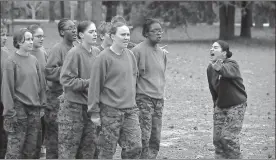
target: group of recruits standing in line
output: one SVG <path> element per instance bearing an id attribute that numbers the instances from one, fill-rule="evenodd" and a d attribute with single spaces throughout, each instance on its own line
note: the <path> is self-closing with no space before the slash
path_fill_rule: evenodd
<path id="1" fill-rule="evenodd" d="M 130 42 L 130 31 L 124 19 L 117 15 L 111 22 L 104 22 L 98 28 L 98 32 L 102 41 L 100 45 L 96 47 L 97 31 L 95 24 L 90 21 L 82 21 L 77 25 L 70 19 L 61 19 L 58 24 L 58 31 L 63 40 L 55 45 L 48 54 L 43 47 L 44 33 L 40 26 L 32 25 L 16 32 L 13 37 L 13 45 L 17 49 L 16 53 L 11 53 L 1 45 L 1 68 L 2 73 L 1 100 L 3 105 L 4 127 L 8 138 L 5 158 L 10 159 L 26 158 L 31 159 L 40 157 L 40 148 L 43 142 L 46 147 L 46 159 L 112 159 L 116 151 L 117 143 L 122 148 L 120 156 L 124 159 L 143 159 L 156 158 L 160 149 L 160 145 L 164 100 L 165 74 L 167 62 L 167 51 L 159 45 L 163 32 L 160 22 L 155 19 L 147 19 L 143 25 L 142 35 L 146 38 L 143 42 L 136 44 Z M 247 97 L 238 66 L 236 61 L 229 59 L 232 54 L 229 50 L 229 45 L 224 41 L 218 40 L 213 44 L 210 52 L 211 62 L 207 70 L 208 81 L 214 104 L 214 138 L 215 152 L 218 158 L 240 158 L 240 153 L 238 135 L 241 129 L 245 110 Z M 45 125 L 45 137 L 41 131 L 42 124 Z M 80 43 L 73 45 L 78 36 Z M 2 25 L 1 27 L 1 42 L 2 40 Z"/>

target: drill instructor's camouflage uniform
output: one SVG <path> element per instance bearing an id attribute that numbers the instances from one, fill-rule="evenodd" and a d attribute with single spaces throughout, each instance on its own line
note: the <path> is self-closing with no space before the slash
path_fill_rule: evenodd
<path id="1" fill-rule="evenodd" d="M 141 132 L 140 128 L 138 115 L 140 110 L 137 108 L 118 109 L 107 106 L 103 104 L 100 104 L 101 112 L 100 110 L 101 124 L 101 130 L 99 138 L 99 159 L 112 159 L 116 151 L 117 143 L 118 142 L 122 149 L 121 156 L 122 159 L 137 159 L 140 157 L 142 145 L 141 142 Z"/>
<path id="2" fill-rule="evenodd" d="M 241 104 L 233 106 L 229 108 L 220 108 L 216 106 L 215 105 L 213 118 L 214 122 L 213 141 L 213 143 L 215 147 L 215 158 L 222 159 L 240 159 L 241 157 L 239 138 L 239 134 L 241 131 L 243 123 L 244 116 L 247 105 L 247 103 L 246 102 Z"/>
<path id="3" fill-rule="evenodd" d="M 155 99 L 142 94 L 137 94 L 136 97 L 136 102 L 140 110 L 140 114 L 139 119 L 141 127 L 142 135 L 142 142 L 143 146 L 141 155 L 140 159 L 154 159 L 157 157 L 160 147 L 161 134 L 162 124 L 162 116 L 164 104 L 164 99 Z"/>

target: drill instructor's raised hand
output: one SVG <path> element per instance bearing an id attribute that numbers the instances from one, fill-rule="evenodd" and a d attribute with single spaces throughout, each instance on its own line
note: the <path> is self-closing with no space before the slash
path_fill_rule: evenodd
<path id="1" fill-rule="evenodd" d="M 223 60 L 222 59 L 218 59 L 215 63 L 212 63 L 212 67 L 217 71 L 218 71 L 222 68 Z"/>

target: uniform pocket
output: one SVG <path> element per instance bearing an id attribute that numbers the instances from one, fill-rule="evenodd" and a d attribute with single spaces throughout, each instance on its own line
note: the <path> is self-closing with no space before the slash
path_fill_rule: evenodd
<path id="1" fill-rule="evenodd" d="M 18 131 L 18 127 L 22 127 L 18 124 L 18 121 L 23 121 L 27 120 L 28 117 L 26 109 L 23 103 L 20 102 L 16 100 L 14 102 L 14 107 L 15 113 L 13 117 L 4 117 L 4 126 L 3 126 L 6 131 L 11 133 L 16 131 L 17 129 Z"/>
<path id="2" fill-rule="evenodd" d="M 15 132 L 16 124 L 17 120 L 15 116 L 10 118 L 5 117 L 4 120 L 4 122 L 3 127 L 5 131 L 11 133 Z"/>
<path id="3" fill-rule="evenodd" d="M 47 109 L 45 109 L 45 111 L 44 120 L 48 123 L 50 123 L 50 121 L 56 121 L 57 119 L 57 117 L 58 111 Z"/>
<path id="4" fill-rule="evenodd" d="M 64 103 L 61 104 L 59 113 L 59 117 L 64 117 L 61 119 L 66 120 L 72 122 L 76 122 L 83 121 L 82 108 L 82 106 L 78 104 L 70 102 L 66 100 L 65 99 Z"/>
<path id="5" fill-rule="evenodd" d="M 121 114 L 119 110 L 115 109 L 110 107 L 111 108 L 105 108 L 105 110 L 103 110 L 103 113 L 105 113 L 105 116 L 113 118 L 120 117 Z"/>
<path id="6" fill-rule="evenodd" d="M 14 104 L 14 108 L 16 112 L 16 115 L 15 115 L 17 119 L 27 119 L 28 115 L 27 117 L 26 109 L 23 103 L 19 102 L 20 101 L 15 101 Z"/>
<path id="7" fill-rule="evenodd" d="M 81 116 L 82 112 L 82 108 L 83 106 L 82 105 L 70 102 L 69 101 L 68 105 L 66 105 L 69 111 L 71 111 L 73 113 L 80 114 Z"/>

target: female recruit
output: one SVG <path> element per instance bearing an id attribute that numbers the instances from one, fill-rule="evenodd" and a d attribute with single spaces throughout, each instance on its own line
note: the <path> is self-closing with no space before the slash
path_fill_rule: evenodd
<path id="1" fill-rule="evenodd" d="M 11 55 L 6 61 L 4 66 L 2 84 L 2 100 L 4 107 L 4 127 L 8 135 L 8 144 L 6 158 L 11 159 L 19 159 L 26 158 L 30 159 L 35 158 L 38 136 L 40 128 L 40 113 L 46 102 L 45 87 L 38 60 L 34 56 L 30 54 L 33 48 L 33 37 L 31 32 L 25 28 L 16 32 L 13 37 L 13 46 L 17 49 L 15 53 Z"/>

